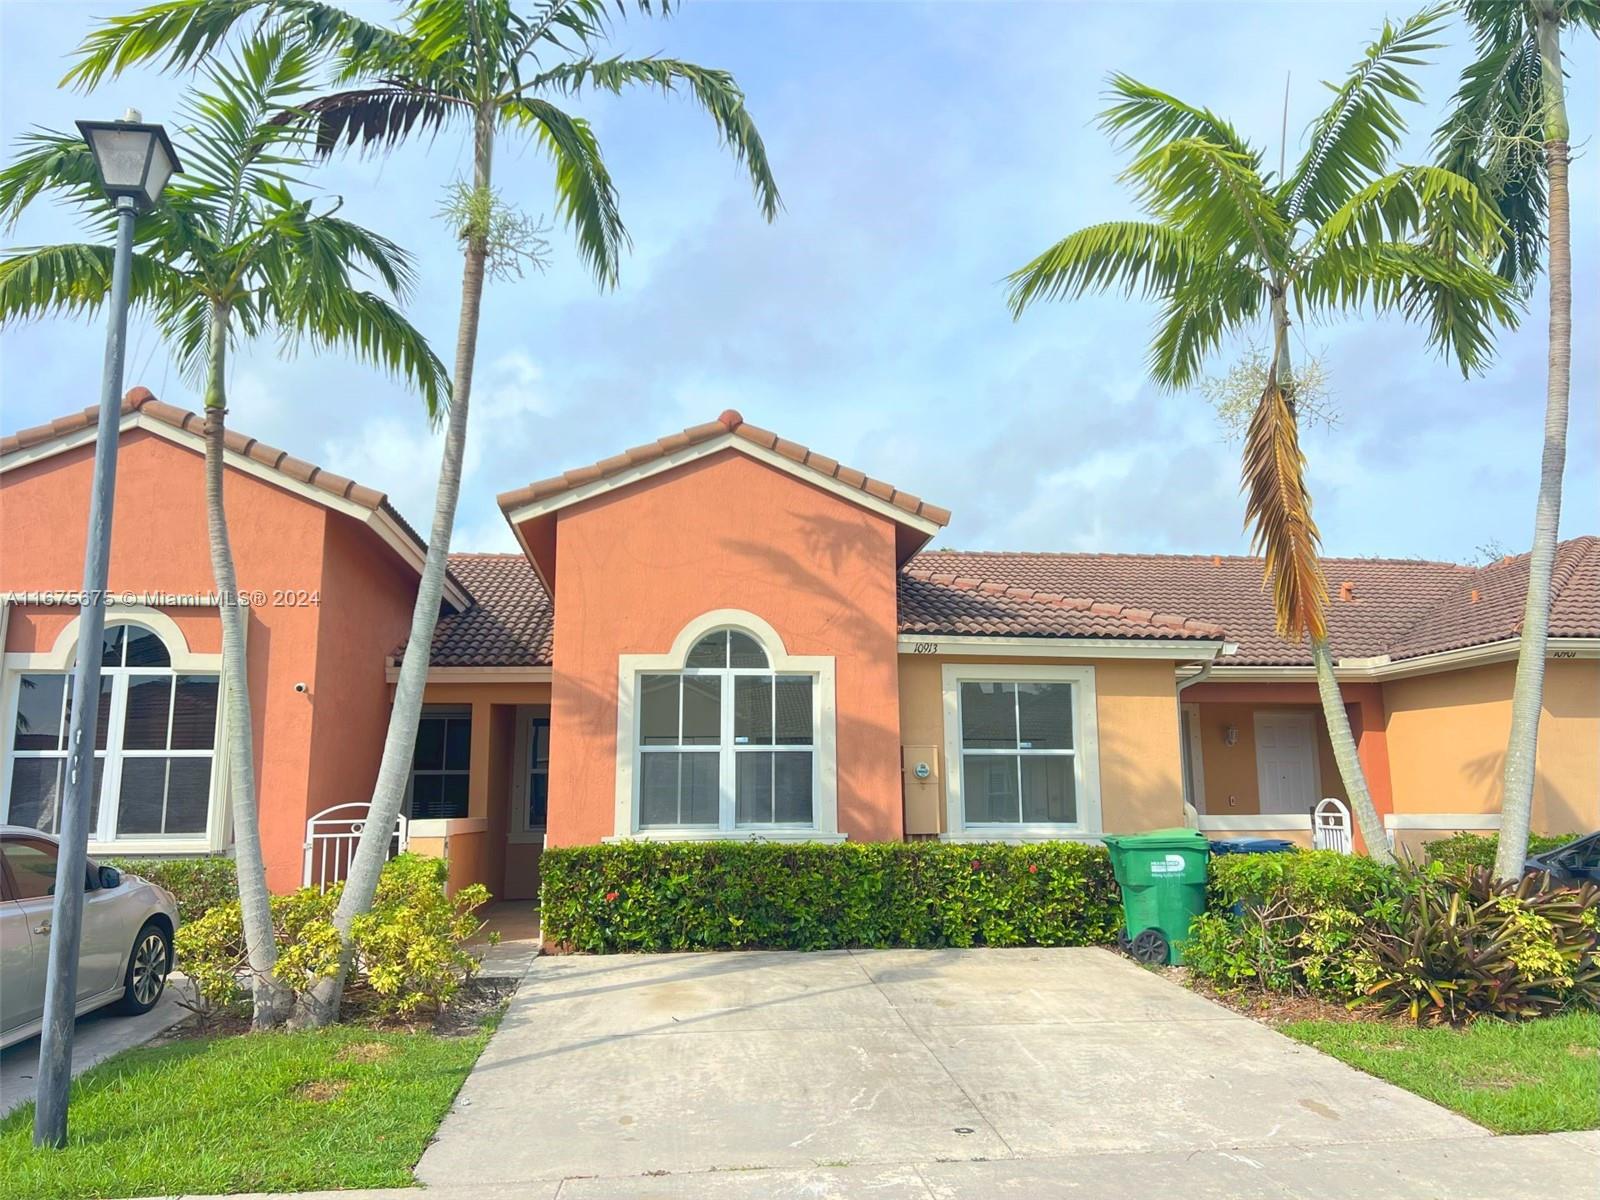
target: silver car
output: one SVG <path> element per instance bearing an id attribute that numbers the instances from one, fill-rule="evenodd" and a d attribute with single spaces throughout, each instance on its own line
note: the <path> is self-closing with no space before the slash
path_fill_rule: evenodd
<path id="1" fill-rule="evenodd" d="M 173 960 L 172 946 L 178 915 L 173 895 L 155 884 L 90 860 L 86 874 L 76 1011 L 79 1015 L 111 1004 L 127 1015 L 148 1012 L 161 998 Z M 49 954 L 58 844 L 54 837 L 26 827 L 0 825 L 0 1048 L 40 1033 Z"/>

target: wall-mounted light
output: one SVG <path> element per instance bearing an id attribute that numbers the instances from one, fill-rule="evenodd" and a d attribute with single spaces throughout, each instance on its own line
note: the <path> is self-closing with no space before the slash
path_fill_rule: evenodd
<path id="1" fill-rule="evenodd" d="M 1239 731 L 1237 725 L 1229 724 L 1224 726 L 1222 733 L 1224 744 L 1231 747 L 1237 744 L 1239 737 Z"/>

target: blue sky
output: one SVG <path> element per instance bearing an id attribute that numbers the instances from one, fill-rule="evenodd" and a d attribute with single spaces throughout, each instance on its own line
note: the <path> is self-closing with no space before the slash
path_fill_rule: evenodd
<path id="1" fill-rule="evenodd" d="M 616 291 L 599 293 L 559 229 L 549 271 L 491 287 L 485 303 L 471 441 L 455 549 L 513 549 L 493 495 L 738 407 L 749 419 L 955 510 L 942 544 L 967 548 L 1203 552 L 1243 551 L 1236 455 L 1200 395 L 1160 393 L 1142 373 L 1153 307 L 1115 297 L 1044 306 L 1012 323 L 999 279 L 1071 229 L 1133 211 L 1116 178 L 1122 162 L 1093 124 L 1107 72 L 1119 70 L 1222 113 L 1276 155 L 1287 72 L 1291 159 L 1326 93 L 1318 81 L 1342 77 L 1386 15 L 1401 19 L 1413 8 L 1366 3 L 783 3 L 690 1 L 673 20 L 621 22 L 611 45 L 620 53 L 659 52 L 734 71 L 766 140 L 787 210 L 768 226 L 706 118 L 688 101 L 641 92 L 574 103 L 600 133 L 635 244 Z M 1342 421 L 1304 438 L 1327 553 L 1470 559 L 1485 542 L 1525 550 L 1530 535 L 1545 393 L 1545 298 L 1540 290 L 1520 330 L 1502 335 L 1495 367 L 1469 382 L 1427 350 L 1417 327 L 1369 318 L 1300 330 L 1301 348 L 1323 357 Z M 376 370 L 328 355 L 283 360 L 269 341 L 234 355 L 230 421 L 237 427 L 387 492 L 409 518 L 426 528 L 439 452 L 415 399 Z M 455 336 L 460 258 L 436 210 L 468 162 L 452 135 L 376 160 L 340 158 L 311 177 L 353 217 L 395 238 L 416 253 L 422 285 L 408 312 L 448 360 Z M 87 98 L 54 87 L 91 16 L 133 7 L 110 0 L 8 0 L 0 6 L 0 137 L 138 106 L 149 120 L 174 121 L 183 81 L 148 72 L 112 80 Z M 1600 529 L 1596 267 L 1600 174 L 1592 149 L 1597 57 L 1592 40 L 1573 55 L 1575 346 L 1564 535 Z M 49 320 L 0 332 L 0 429 L 10 432 L 96 401 L 103 342 L 101 322 Z M 1418 72 L 1428 103 L 1408 113 L 1413 131 L 1401 159 L 1420 160 L 1468 48 L 1455 27 L 1433 65 Z M 533 150 L 510 141 L 497 159 L 497 186 L 531 216 L 551 211 L 549 168 Z M 133 330 L 127 378 L 186 408 L 199 403 L 147 327 Z M 70 215 L 38 205 L 0 243 L 14 247 L 75 237 Z"/>

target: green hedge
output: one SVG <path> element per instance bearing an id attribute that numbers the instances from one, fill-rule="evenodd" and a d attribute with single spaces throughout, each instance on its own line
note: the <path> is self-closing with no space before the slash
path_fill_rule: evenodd
<path id="1" fill-rule="evenodd" d="M 849 947 L 1088 945 L 1110 942 L 1121 925 L 1120 901 L 1105 848 L 1075 843 L 953 845 L 935 842 L 818 844 L 627 842 L 546 850 L 541 860 L 541 920 L 546 942 L 585 952 L 664 951 L 753 948 L 812 950 Z"/>
<path id="2" fill-rule="evenodd" d="M 215 908 L 238 899 L 236 867 L 233 859 L 222 857 L 200 857 L 196 858 L 142 859 L 110 859 L 105 862 L 123 872 L 143 877 L 171 892 L 177 900 L 181 924 L 196 921 Z"/>
<path id="3" fill-rule="evenodd" d="M 1498 834 L 1485 835 L 1469 832 L 1459 832 L 1449 837 L 1423 843 L 1429 861 L 1439 863 L 1451 870 L 1464 870 L 1474 867 L 1492 869 L 1498 846 Z M 1527 854 L 1533 855 L 1557 848 L 1575 839 L 1578 834 L 1549 835 L 1529 834 Z"/>

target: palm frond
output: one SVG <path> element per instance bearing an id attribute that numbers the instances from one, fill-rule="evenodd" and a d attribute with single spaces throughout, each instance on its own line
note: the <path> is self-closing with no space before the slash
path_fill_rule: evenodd
<path id="1" fill-rule="evenodd" d="M 0 327 L 52 315 L 77 316 L 97 311 L 110 292 L 114 252 L 110 245 L 73 243 L 13 250 L 0 263 Z M 135 253 L 131 259 L 130 302 L 159 314 L 181 300 L 186 285 L 182 274 L 150 255 Z"/>
<path id="2" fill-rule="evenodd" d="M 599 144 L 588 121 L 571 116 L 544 99 L 523 96 L 505 102 L 501 109 L 503 116 L 530 130 L 556 167 L 556 214 L 576 235 L 580 257 L 602 286 L 616 285 L 622 251 L 631 243 L 620 214 L 615 188 L 601 154 Z"/>
<path id="3" fill-rule="evenodd" d="M 649 85 L 671 94 L 682 83 L 713 120 L 721 137 L 748 172 L 764 217 L 774 220 L 782 205 L 762 139 L 744 104 L 744 96 L 731 73 L 678 60 L 651 56 L 643 59 L 598 59 L 591 57 L 553 67 L 530 79 L 523 89 L 529 93 L 549 88 L 564 95 L 576 95 L 587 85 L 618 94 L 631 85 Z"/>
<path id="4" fill-rule="evenodd" d="M 43 192 L 48 191 L 81 210 L 103 213 L 107 207 L 92 154 L 80 135 L 39 129 L 22 135 L 18 140 L 20 151 L 13 160 L 0 171 L 0 227 L 11 229 L 25 208 Z"/>
<path id="5" fill-rule="evenodd" d="M 1318 559 L 1319 534 L 1311 514 L 1311 501 L 1304 481 L 1305 459 L 1299 446 L 1296 425 L 1284 394 L 1275 381 L 1269 381 L 1250 423 L 1242 462 L 1242 488 L 1246 496 L 1246 524 L 1252 526 L 1252 551 L 1264 556 L 1264 585 L 1271 588 L 1278 636 L 1295 643 L 1304 638 L 1320 639 L 1326 636 L 1327 587 Z"/>
<path id="6" fill-rule="evenodd" d="M 1135 157 L 1143 157 L 1170 141 L 1196 139 L 1219 146 L 1249 162 L 1253 170 L 1260 170 L 1261 156 L 1229 122 L 1207 109 L 1194 107 L 1122 73 L 1115 73 L 1108 80 L 1108 95 L 1114 102 L 1100 114 L 1098 123 L 1119 146 L 1131 150 Z"/>
<path id="7" fill-rule="evenodd" d="M 1222 344 L 1223 340 L 1260 316 L 1269 297 L 1266 283 L 1253 271 L 1234 262 L 1198 262 L 1167 295 L 1146 362 L 1153 381 L 1169 389 L 1184 389 L 1196 383 L 1205 358 Z"/>
<path id="8" fill-rule="evenodd" d="M 1146 297 L 1167 294 L 1192 267 L 1196 250 L 1175 226 L 1155 222 L 1119 221 L 1092 225 L 1067 236 L 1007 277 L 1009 306 L 1015 318 L 1034 302 L 1075 299 L 1090 291 L 1117 290 L 1128 296 L 1139 295 Z"/>
<path id="9" fill-rule="evenodd" d="M 77 50 L 76 61 L 61 83 L 87 90 L 132 66 L 158 61 L 161 70 L 176 71 L 191 68 L 213 54 L 242 20 L 264 23 L 292 22 L 318 52 L 344 46 L 347 52 L 371 53 L 380 48 L 394 58 L 406 50 L 404 37 L 320 0 L 158 0 L 131 13 L 104 19 L 87 34 Z"/>
<path id="10" fill-rule="evenodd" d="M 1470 180 L 1446 168 L 1426 165 L 1402 167 L 1372 181 L 1350 196 L 1313 231 L 1296 260 L 1307 261 L 1330 248 L 1346 248 L 1363 244 L 1397 242 L 1425 234 L 1436 242 L 1448 242 L 1462 252 L 1486 256 L 1496 249 L 1504 230 L 1503 220 L 1480 188 Z"/>
<path id="11" fill-rule="evenodd" d="M 1439 45 L 1431 41 L 1447 17 L 1449 6 L 1441 5 L 1424 10 L 1396 26 L 1386 21 L 1379 35 L 1342 85 L 1334 89 L 1335 99 L 1313 123 L 1310 144 L 1290 178 L 1286 215 L 1291 225 L 1303 216 L 1318 224 L 1353 190 L 1358 189 L 1382 170 L 1406 129 L 1396 102 L 1420 102 L 1420 91 L 1403 68 L 1425 64 L 1423 54 Z"/>
<path id="12" fill-rule="evenodd" d="M 316 153 L 326 158 L 341 145 L 377 152 L 392 147 L 416 130 L 434 135 L 452 119 L 471 119 L 470 106 L 461 98 L 416 90 L 408 82 L 397 78 L 374 85 L 332 93 L 301 104 L 297 111 L 314 124 Z"/>
<path id="13" fill-rule="evenodd" d="M 1218 258 L 1253 253 L 1261 264 L 1276 270 L 1287 266 L 1290 230 L 1250 156 L 1216 143 L 1194 138 L 1184 138 L 1162 145 L 1137 158 L 1123 173 L 1123 179 L 1135 186 L 1142 205 L 1162 221 L 1177 226 L 1195 247 L 1198 258 Z"/>

